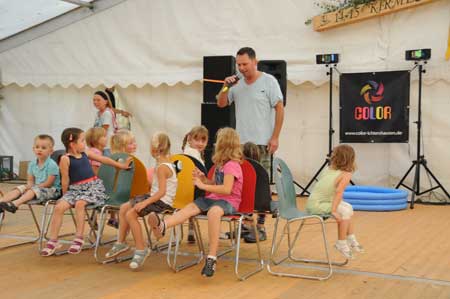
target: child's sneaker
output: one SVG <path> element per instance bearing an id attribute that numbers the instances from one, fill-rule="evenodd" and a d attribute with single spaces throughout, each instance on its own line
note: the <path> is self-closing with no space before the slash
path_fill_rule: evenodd
<path id="1" fill-rule="evenodd" d="M 230 232 L 220 232 L 219 237 L 219 239 L 223 240 L 227 240 L 231 239 L 231 235 Z"/>
<path id="2" fill-rule="evenodd" d="M 340 241 L 336 242 L 335 247 L 345 258 L 349 259 L 353 259 L 353 255 L 351 250 L 347 243 L 343 244 L 341 244 L 338 242 Z"/>
<path id="3" fill-rule="evenodd" d="M 208 277 L 212 277 L 214 275 L 216 267 L 216 263 L 217 263 L 216 259 L 209 257 L 208 256 L 205 262 L 205 265 L 202 270 L 201 272 L 202 276 Z"/>
<path id="4" fill-rule="evenodd" d="M 254 230 L 252 229 L 249 233 L 244 236 L 244 241 L 247 243 L 256 243 L 256 234 Z M 260 243 L 262 241 L 263 241 L 267 240 L 267 235 L 264 227 L 258 227 L 257 230 Z"/>
<path id="5" fill-rule="evenodd" d="M 112 247 L 105 255 L 106 258 L 111 258 L 116 256 L 128 250 L 129 248 L 129 246 L 125 243 L 115 243 Z"/>
<path id="6" fill-rule="evenodd" d="M 364 252 L 364 248 L 360 245 L 356 238 L 354 234 L 351 234 L 347 236 L 347 243 L 350 248 L 354 251 L 360 253 Z"/>
<path id="7" fill-rule="evenodd" d="M 150 250 L 147 248 L 143 250 L 136 250 L 133 257 L 131 262 L 129 265 L 129 266 L 132 270 L 136 270 L 142 267 L 143 266 L 146 259 L 150 254 Z"/>
<path id="8" fill-rule="evenodd" d="M 363 246 L 362 246 L 355 240 L 353 241 L 347 241 L 347 242 L 349 246 L 352 251 L 355 251 L 359 253 L 364 253 L 364 249 Z"/>
<path id="9" fill-rule="evenodd" d="M 16 213 L 17 209 L 17 207 L 11 202 L 0 202 L 0 209 L 6 210 L 7 211 L 11 213 Z"/>

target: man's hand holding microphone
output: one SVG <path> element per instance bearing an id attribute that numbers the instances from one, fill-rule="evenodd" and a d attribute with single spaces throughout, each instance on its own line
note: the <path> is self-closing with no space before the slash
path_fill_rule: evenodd
<path id="1" fill-rule="evenodd" d="M 227 92 L 230 87 L 234 85 L 240 80 L 242 75 L 239 72 L 238 74 L 227 77 L 224 80 L 224 85 L 222 89 L 221 90 L 222 93 Z"/>

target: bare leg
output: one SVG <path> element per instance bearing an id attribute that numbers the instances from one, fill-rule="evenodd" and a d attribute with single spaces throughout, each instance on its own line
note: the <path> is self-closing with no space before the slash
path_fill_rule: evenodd
<path id="1" fill-rule="evenodd" d="M 220 226 L 220 221 L 221 217 L 225 214 L 222 208 L 217 206 L 213 206 L 208 212 L 207 214 L 208 218 L 208 226 L 209 248 L 209 255 L 212 256 L 216 256 L 219 242 Z"/>
<path id="2" fill-rule="evenodd" d="M 83 200 L 80 200 L 75 203 L 75 209 L 76 229 L 76 236 L 79 237 L 83 237 L 84 235 L 85 218 L 86 214 L 85 208 L 87 204 L 87 202 Z"/>
<path id="3" fill-rule="evenodd" d="M 123 203 L 120 207 L 119 214 L 119 227 L 118 238 L 117 243 L 121 243 L 125 242 L 126 237 L 128 233 L 130 227 L 126 217 L 127 212 L 132 208 L 130 203 L 128 202 L 124 204 Z"/>
<path id="4" fill-rule="evenodd" d="M 134 238 L 136 250 L 144 250 L 145 248 L 144 240 L 142 232 L 141 224 L 140 224 L 138 219 L 139 215 L 137 213 L 134 209 L 130 209 L 126 214 L 126 218 Z"/>
<path id="5" fill-rule="evenodd" d="M 67 211 L 71 206 L 67 201 L 61 200 L 60 200 L 55 206 L 50 227 L 50 240 L 56 240 L 58 237 L 60 228 L 61 228 L 62 221 L 65 211 Z"/>
<path id="6" fill-rule="evenodd" d="M 347 230 L 347 234 L 345 235 L 350 235 L 354 234 L 354 224 L 352 218 L 350 218 L 349 221 L 348 229 Z"/>
<path id="7" fill-rule="evenodd" d="M 21 196 L 21 192 L 17 189 L 13 189 L 13 190 L 7 193 L 1 199 L 0 197 L 0 202 L 9 202 L 14 200 Z"/>
<path id="8" fill-rule="evenodd" d="M 191 203 L 173 215 L 165 219 L 165 222 L 166 228 L 169 228 L 182 223 L 186 221 L 188 219 L 192 217 L 201 213 L 201 211 L 195 204 Z"/>
<path id="9" fill-rule="evenodd" d="M 17 207 L 18 207 L 23 204 L 35 198 L 35 194 L 34 191 L 30 190 L 27 190 L 22 196 L 17 199 L 18 200 L 13 201 L 13 204 Z"/>
<path id="10" fill-rule="evenodd" d="M 338 222 L 338 239 L 341 240 L 346 240 L 348 230 L 350 221 L 348 220 L 340 220 L 342 221 Z"/>

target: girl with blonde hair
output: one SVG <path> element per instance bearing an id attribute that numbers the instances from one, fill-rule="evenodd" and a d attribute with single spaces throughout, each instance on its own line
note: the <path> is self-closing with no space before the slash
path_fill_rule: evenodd
<path id="1" fill-rule="evenodd" d="M 110 142 L 110 146 L 111 154 L 120 153 L 126 153 L 130 155 L 134 154 L 137 149 L 137 145 L 134 134 L 130 131 L 126 129 L 120 129 L 111 137 Z M 116 217 L 116 212 L 112 211 L 110 214 L 110 218 L 107 223 L 108 225 L 117 229 L 119 228 L 119 222 Z"/>
<path id="2" fill-rule="evenodd" d="M 134 134 L 130 131 L 126 129 L 120 129 L 112 136 L 110 141 L 111 153 L 123 153 L 134 154 L 136 151 L 137 147 L 136 140 Z"/>

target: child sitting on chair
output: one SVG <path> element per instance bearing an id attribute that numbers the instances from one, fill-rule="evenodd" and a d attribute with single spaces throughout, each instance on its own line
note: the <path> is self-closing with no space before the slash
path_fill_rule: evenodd
<path id="1" fill-rule="evenodd" d="M 205 165 L 203 158 L 203 153 L 207 145 L 208 141 L 208 137 L 209 133 L 207 128 L 204 126 L 195 126 L 185 135 L 182 146 L 183 154 L 190 156 L 194 158 L 200 162 L 204 167 Z M 195 241 L 193 226 L 192 220 L 189 220 L 188 238 L 187 239 L 189 243 L 194 243 Z"/>
<path id="2" fill-rule="evenodd" d="M 334 148 L 330 160 L 330 166 L 326 168 L 320 177 L 307 201 L 306 211 L 311 214 L 332 214 L 337 221 L 338 229 L 338 240 L 334 247 L 347 258 L 353 259 L 353 251 L 359 252 L 363 252 L 363 248 L 358 242 L 354 234 L 354 225 L 351 217 L 353 214 L 353 207 L 348 203 L 343 201 L 343 194 L 346 187 L 351 180 L 352 174 L 355 170 L 355 153 L 353 148 L 348 145 L 340 145 Z"/>
<path id="3" fill-rule="evenodd" d="M 86 143 L 88 147 L 88 151 L 90 151 L 98 155 L 103 155 L 103 151 L 106 146 L 107 141 L 106 130 L 102 127 L 96 127 L 89 129 L 86 133 Z M 95 175 L 97 175 L 101 164 L 100 162 L 93 160 L 89 160 Z"/>
<path id="4" fill-rule="evenodd" d="M 132 132 L 126 129 L 120 129 L 111 137 L 110 144 L 111 149 L 111 154 L 120 153 L 126 153 L 130 155 L 134 154 L 137 149 L 137 145 L 135 137 Z M 108 225 L 117 229 L 119 228 L 119 222 L 116 216 L 116 212 L 111 210 L 110 217 L 107 223 Z"/>
<path id="5" fill-rule="evenodd" d="M 37 158 L 30 162 L 27 173 L 27 184 L 19 186 L 5 195 L 4 197 L 0 198 L 0 210 L 2 209 L 12 213 L 15 213 L 20 205 L 25 203 L 33 199 L 37 199 L 42 201 L 55 200 L 61 196 L 60 174 L 58 165 L 56 163 L 50 156 L 53 152 L 54 140 L 50 135 L 38 135 L 34 140 L 33 150 L 36 157 Z"/>
<path id="6" fill-rule="evenodd" d="M 128 202 L 121 205 L 119 215 L 120 223 L 118 240 L 108 252 L 105 257 L 110 258 L 128 250 L 129 248 L 125 241 L 128 230 L 130 229 L 135 240 L 135 253 L 129 267 L 134 270 L 142 267 L 146 259 L 150 253 L 150 249 L 145 246 L 141 225 L 138 220 L 139 217 L 143 217 L 147 215 L 151 212 L 160 213 L 173 210 L 172 205 L 176 192 L 177 186 L 177 181 L 176 172 L 174 166 L 170 161 L 170 141 L 168 136 L 163 133 L 157 133 L 152 137 L 151 144 L 151 155 L 156 161 L 156 165 L 150 193 L 144 195 L 136 196 Z"/>
<path id="7" fill-rule="evenodd" d="M 89 204 L 102 204 L 107 197 L 102 180 L 95 175 L 89 162 L 89 159 L 94 160 L 122 169 L 128 169 L 130 163 L 132 158 L 127 159 L 124 163 L 120 163 L 109 158 L 90 152 L 86 152 L 85 134 L 80 128 L 67 128 L 62 132 L 61 140 L 65 147 L 67 153 L 61 157 L 60 163 L 61 181 L 63 196 L 56 204 L 50 226 L 50 238 L 45 247 L 41 252 L 41 256 L 49 256 L 54 254 L 56 250 L 61 246 L 58 242 L 58 237 L 61 227 L 64 214 L 70 208 L 75 207 L 76 230 L 75 237 L 68 251 L 71 254 L 77 254 L 81 252 L 84 243 L 85 207 Z"/>
<path id="8" fill-rule="evenodd" d="M 205 197 L 200 197 L 170 217 L 163 220 L 155 213 L 151 213 L 149 217 L 149 221 L 156 238 L 161 238 L 165 233 L 167 228 L 175 226 L 184 222 L 190 218 L 203 212 L 207 212 L 208 219 L 209 253 L 201 273 L 204 276 L 209 277 L 213 276 L 215 272 L 220 229 L 221 217 L 225 215 L 233 214 L 238 210 L 241 200 L 243 181 L 243 175 L 240 163 L 242 162 L 242 152 L 239 137 L 236 131 L 231 128 L 223 128 L 218 131 L 214 154 L 212 159 L 215 165 L 215 171 L 212 181 L 205 177 L 204 173 L 197 169 L 194 172 L 194 184 L 199 188 L 210 193 Z"/>
<path id="9" fill-rule="evenodd" d="M 208 141 L 208 129 L 204 126 L 195 126 L 185 135 L 182 146 L 183 154 L 188 155 L 196 159 L 203 165 L 205 165 L 203 157 L 203 153 L 207 145 Z"/>

